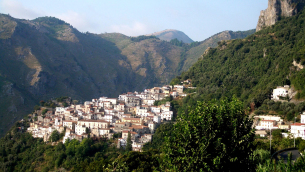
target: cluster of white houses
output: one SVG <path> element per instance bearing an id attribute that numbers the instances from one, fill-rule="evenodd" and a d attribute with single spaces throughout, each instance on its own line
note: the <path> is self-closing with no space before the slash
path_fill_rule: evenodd
<path id="1" fill-rule="evenodd" d="M 255 129 L 256 127 L 256 134 L 260 135 L 260 136 L 264 137 L 267 135 L 266 134 L 265 130 L 282 129 L 284 129 L 288 131 L 292 134 L 293 137 L 297 138 L 299 137 L 305 140 L 305 113 L 304 111 L 301 115 L 300 123 L 284 124 L 283 125 L 283 121 L 280 117 L 276 116 L 255 116 L 256 120 Z M 288 133 L 282 133 L 284 137 L 288 137 Z"/>
<path id="2" fill-rule="evenodd" d="M 61 132 L 65 130 L 64 142 L 68 139 L 76 139 L 81 141 L 83 138 L 92 137 L 99 137 L 112 138 L 114 133 L 118 133 L 122 132 L 122 138 L 119 138 L 118 146 L 125 146 L 128 134 L 130 132 L 133 143 L 133 150 L 140 151 L 144 144 L 151 141 L 156 127 L 162 122 L 172 120 L 173 116 L 173 111 L 171 111 L 170 101 L 158 106 L 154 106 L 155 101 L 164 99 L 166 97 L 171 96 L 175 97 L 180 96 L 186 96 L 183 92 L 184 87 L 180 85 L 175 86 L 169 86 L 157 87 L 150 89 L 145 89 L 144 92 L 130 92 L 121 95 L 117 98 L 100 97 L 99 99 L 92 99 L 92 101 L 87 101 L 83 104 L 71 105 L 68 107 L 56 107 L 55 111 L 50 110 L 43 115 L 32 114 L 37 117 L 37 120 L 30 124 L 30 126 L 27 130 L 35 137 L 44 139 L 44 141 L 48 141 L 51 134 L 54 130 Z"/>

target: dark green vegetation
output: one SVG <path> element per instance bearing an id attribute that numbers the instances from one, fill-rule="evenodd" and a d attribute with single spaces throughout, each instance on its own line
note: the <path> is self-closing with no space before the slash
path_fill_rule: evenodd
<path id="1" fill-rule="evenodd" d="M 252 102 L 254 107 L 260 107 L 265 99 L 269 99 L 273 88 L 291 83 L 294 88 L 299 92 L 296 98 L 302 99 L 305 88 L 303 75 L 305 70 L 300 70 L 292 64 L 295 59 L 299 63 L 304 64 L 305 58 L 304 54 L 305 50 L 305 31 L 304 29 L 305 13 L 303 12 L 298 15 L 290 18 L 285 18 L 274 25 L 243 39 L 219 42 L 219 47 L 211 49 L 196 63 L 186 72 L 172 80 L 172 84 L 179 83 L 186 79 L 191 79 L 193 87 L 197 87 L 197 94 L 194 99 L 204 100 L 219 99 L 226 97 L 231 97 L 235 95 L 243 101 L 248 108 Z"/>
<path id="2" fill-rule="evenodd" d="M 250 156 L 254 148 L 253 144 L 254 138 L 254 132 L 252 129 L 252 123 L 247 114 L 244 114 L 243 104 L 234 98 L 231 102 L 224 100 L 219 103 L 210 103 L 198 102 L 198 103 L 195 109 L 191 109 L 188 114 L 183 114 L 179 117 L 177 122 L 174 127 L 172 136 L 166 138 L 164 149 L 165 155 L 165 160 L 170 168 L 176 171 L 246 171 L 249 169 L 255 169 L 255 165 L 251 166 L 252 162 Z"/>
<path id="3" fill-rule="evenodd" d="M 300 113 L 304 111 L 305 111 L 305 102 L 302 102 L 298 104 L 297 105 L 293 103 L 283 102 L 275 102 L 272 100 L 265 100 L 263 103 L 254 113 L 258 115 L 267 114 L 274 115 L 278 115 L 282 118 L 287 121 L 294 121 L 294 117 L 295 117 L 298 119 L 295 121 L 299 122 L 300 120 Z"/>
<path id="4" fill-rule="evenodd" d="M 148 39 L 160 39 L 155 36 L 146 36 L 142 35 L 142 36 L 135 37 L 131 37 L 130 40 L 134 42 L 138 42 Z"/>
<path id="5" fill-rule="evenodd" d="M 173 131 L 173 127 L 174 123 L 172 122 L 168 122 L 170 123 L 166 123 L 159 126 L 153 136 L 153 139 L 151 143 L 148 143 L 144 145 L 144 149 L 142 150 L 149 151 L 150 149 L 154 149 L 156 150 L 160 149 L 161 146 L 162 148 L 164 141 L 165 143 L 165 137 L 169 137 L 171 136 Z"/>
<path id="6" fill-rule="evenodd" d="M 305 159 L 304 157 L 298 158 L 295 162 L 291 161 L 291 157 L 289 158 L 288 159 L 288 163 L 286 163 L 281 160 L 278 162 L 273 161 L 275 160 L 271 160 L 270 147 L 270 145 L 269 138 L 257 138 L 254 143 L 255 147 L 256 145 L 256 149 L 254 152 L 252 157 L 254 161 L 257 165 L 256 171 L 260 172 L 267 171 L 301 171 L 305 169 Z M 276 152 L 277 151 L 285 149 L 294 147 L 294 140 L 292 139 L 286 138 L 282 138 L 282 134 L 280 134 L 284 131 L 279 129 L 278 130 L 274 130 L 272 131 L 272 135 L 271 150 L 272 154 Z M 305 141 L 300 138 L 296 138 L 295 140 L 295 144 L 296 148 L 298 148 L 300 152 L 304 154 L 305 148 Z M 293 138 L 292 135 L 291 138 Z M 268 135 L 270 134 L 269 132 Z"/>
<path id="7" fill-rule="evenodd" d="M 209 38 L 206 39 L 206 40 L 199 42 L 200 45 L 192 47 L 191 49 L 185 52 L 185 57 L 183 60 L 183 64 L 181 70 L 182 71 L 187 71 L 193 64 L 197 62 L 197 61 L 202 55 L 208 47 L 216 47 L 218 46 L 218 42 L 223 40 L 242 39 L 246 37 L 255 33 L 255 29 L 251 29 L 253 30 L 243 31 L 239 31 L 235 32 L 231 31 L 224 31 L 214 35 Z M 190 44 L 190 46 L 198 44 L 197 42 L 194 42 Z"/>
<path id="8" fill-rule="evenodd" d="M 132 91 L 141 91 L 145 88 L 149 88 L 169 83 L 172 78 L 179 74 L 184 65 L 184 60 L 190 58 L 199 58 L 194 56 L 187 56 L 184 48 L 159 39 L 154 36 L 129 37 L 118 33 L 108 34 L 102 34 L 82 33 L 78 31 L 69 24 L 53 17 L 43 17 L 32 20 L 22 20 L 13 18 L 7 15 L 0 14 L 0 110 L 0 138 L 16 120 L 29 113 L 35 102 L 61 96 L 68 96 L 83 101 L 101 96 L 116 97 L 121 93 Z M 202 54 L 205 50 L 204 47 L 197 50 L 198 54 Z"/>
<path id="9" fill-rule="evenodd" d="M 254 152 L 252 157 L 253 161 L 259 164 L 256 169 L 257 172 L 263 172 L 276 171 L 281 172 L 294 171 L 303 172 L 305 167 L 305 160 L 304 158 L 300 158 L 295 161 L 292 161 L 290 153 L 288 156 L 287 162 L 285 162 L 281 159 L 277 162 L 273 159 L 272 161 L 270 157 L 271 157 L 269 151 L 264 150 L 260 149 L 255 151 Z"/>

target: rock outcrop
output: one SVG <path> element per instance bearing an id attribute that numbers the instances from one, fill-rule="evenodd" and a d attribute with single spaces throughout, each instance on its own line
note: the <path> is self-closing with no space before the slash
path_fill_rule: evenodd
<path id="1" fill-rule="evenodd" d="M 273 25 L 283 17 L 290 17 L 297 14 L 298 13 L 303 9 L 305 4 L 305 0 L 269 0 L 268 4 L 268 8 L 265 10 L 261 11 L 260 15 L 256 29 L 256 31 L 258 31 L 265 27 Z"/>

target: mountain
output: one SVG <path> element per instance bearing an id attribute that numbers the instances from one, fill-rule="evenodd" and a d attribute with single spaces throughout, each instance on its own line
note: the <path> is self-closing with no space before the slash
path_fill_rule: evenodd
<path id="1" fill-rule="evenodd" d="M 178 39 L 179 41 L 183 41 L 185 43 L 190 43 L 195 42 L 184 33 L 180 31 L 171 29 L 169 29 L 167 30 L 161 31 L 146 35 L 147 36 L 152 36 L 152 35 L 157 37 L 162 40 L 170 42 L 168 41 L 170 41 L 174 39 Z"/>
<path id="2" fill-rule="evenodd" d="M 115 97 L 122 93 L 129 91 L 141 91 L 146 88 L 168 84 L 172 78 L 181 73 L 182 69 L 187 69 L 186 65 L 192 65 L 198 58 L 197 54 L 202 54 L 205 50 L 204 42 L 196 42 L 189 44 L 174 45 L 174 43 L 161 40 L 155 36 L 148 36 L 130 37 L 117 33 L 98 34 L 86 33 L 81 33 L 69 24 L 53 17 L 43 17 L 32 20 L 28 20 L 16 19 L 8 15 L 0 14 L 0 123 L 0 136 L 7 131 L 14 122 L 32 111 L 32 107 L 41 100 L 46 100 L 63 96 L 68 96 L 82 101 L 102 96 Z M 215 38 L 215 42 L 224 39 L 234 39 L 234 35 L 233 36 Z M 217 44 L 210 41 L 209 47 Z"/>
<path id="3" fill-rule="evenodd" d="M 231 97 L 235 95 L 244 102 L 246 107 L 250 107 L 251 104 L 258 108 L 267 99 L 269 99 L 273 89 L 278 86 L 289 85 L 298 92 L 294 99 L 304 100 L 305 96 L 305 84 L 304 80 L 305 72 L 304 68 L 305 60 L 305 42 L 305 32 L 303 28 L 305 27 L 305 12 L 303 11 L 292 17 L 282 19 L 275 24 L 243 39 L 224 41 L 220 42 L 218 47 L 207 50 L 197 62 L 191 66 L 189 70 L 172 80 L 172 84 L 177 84 L 186 79 L 190 79 L 193 86 L 197 88 L 197 94 L 194 94 L 195 99 L 200 100 L 220 99 L 226 97 Z"/>
<path id="4" fill-rule="evenodd" d="M 305 0 L 269 0 L 268 3 L 268 8 L 265 10 L 261 11 L 260 15 L 256 29 L 256 31 L 258 31 L 265 27 L 270 26 L 274 24 L 282 18 L 285 17 L 290 17 L 299 13 L 304 8 L 305 4 Z"/>
<path id="5" fill-rule="evenodd" d="M 121 42 L 117 45 L 113 42 L 109 41 L 110 37 L 115 35 L 99 35 L 88 33 L 81 33 L 68 24 L 61 20 L 51 17 L 44 17 L 33 20 L 23 20 L 15 19 L 7 15 L 0 15 L 0 86 L 1 128 L 4 133 L 7 129 L 8 121 L 12 120 L 16 120 L 30 112 L 34 104 L 39 101 L 62 96 L 69 96 L 81 100 L 87 100 L 96 97 L 103 96 L 116 97 L 121 93 L 129 91 L 140 91 L 147 87 L 151 87 L 168 83 L 176 74 L 173 72 L 178 65 L 180 57 L 181 47 L 174 46 L 168 42 L 162 41 L 154 37 L 150 37 L 143 39 L 130 38 L 123 35 L 118 35 L 116 39 L 117 43 L 121 38 L 129 44 L 123 49 L 119 46 L 125 44 Z"/>

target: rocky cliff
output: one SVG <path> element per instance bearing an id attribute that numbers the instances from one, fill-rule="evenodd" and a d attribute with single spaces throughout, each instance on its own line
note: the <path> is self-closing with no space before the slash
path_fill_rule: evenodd
<path id="1" fill-rule="evenodd" d="M 297 14 L 299 12 L 303 9 L 305 4 L 305 0 L 269 0 L 268 4 L 268 8 L 265 10 L 261 11 L 257 26 L 256 31 L 258 31 L 265 27 L 273 25 L 283 17 L 290 17 Z"/>

